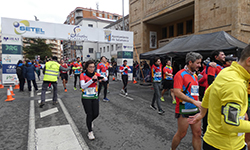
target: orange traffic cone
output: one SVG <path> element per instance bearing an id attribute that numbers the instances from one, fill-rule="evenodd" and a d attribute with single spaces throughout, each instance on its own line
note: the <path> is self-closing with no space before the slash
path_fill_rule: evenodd
<path id="1" fill-rule="evenodd" d="M 113 77 L 113 81 L 115 81 L 115 77 Z"/>
<path id="2" fill-rule="evenodd" d="M 3 87 L 2 83 L 0 79 L 0 89 L 4 88 L 4 85 Z"/>
<path id="3" fill-rule="evenodd" d="M 9 89 L 7 89 L 7 99 L 4 101 L 12 101 L 16 98 L 13 98 Z"/>
<path id="4" fill-rule="evenodd" d="M 136 84 L 138 82 L 135 80 L 134 79 L 133 84 Z"/>
<path id="5" fill-rule="evenodd" d="M 15 95 L 13 91 L 12 85 L 10 85 L 10 89 L 9 87 L 12 97 L 13 96 Z"/>
<path id="6" fill-rule="evenodd" d="M 17 84 L 17 80 L 16 80 L 14 89 L 19 89 L 20 87 L 18 83 Z"/>

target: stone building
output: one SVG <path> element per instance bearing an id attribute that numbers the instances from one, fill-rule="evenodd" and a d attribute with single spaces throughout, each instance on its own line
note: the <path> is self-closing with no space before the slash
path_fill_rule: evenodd
<path id="1" fill-rule="evenodd" d="M 139 54 L 156 49 L 168 43 L 175 38 L 192 34 L 202 34 L 220 31 L 224 31 L 230 34 L 236 38 L 246 43 L 250 43 L 250 0 L 129 0 L 130 10 L 129 14 L 130 16 L 129 22 L 130 31 L 134 31 L 134 42 Z M 136 59 L 136 53 L 134 53 L 134 59 Z"/>

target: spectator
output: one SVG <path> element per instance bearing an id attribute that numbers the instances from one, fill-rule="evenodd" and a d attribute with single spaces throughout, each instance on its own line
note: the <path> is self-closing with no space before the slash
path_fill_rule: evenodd
<path id="1" fill-rule="evenodd" d="M 23 66 L 24 66 L 22 62 L 22 60 L 19 60 L 17 64 L 16 71 L 17 76 L 19 80 L 20 86 L 20 90 L 18 91 L 23 92 L 24 85 L 25 83 L 25 79 L 23 75 Z"/>
<path id="2" fill-rule="evenodd" d="M 32 64 L 28 59 L 26 62 L 26 64 L 23 68 L 23 75 L 25 79 L 26 77 L 28 85 L 28 90 L 31 91 L 31 80 L 33 83 L 33 85 L 36 91 L 38 90 L 37 85 L 35 79 L 35 72 L 34 74 L 35 70 L 35 66 L 33 65 Z"/>

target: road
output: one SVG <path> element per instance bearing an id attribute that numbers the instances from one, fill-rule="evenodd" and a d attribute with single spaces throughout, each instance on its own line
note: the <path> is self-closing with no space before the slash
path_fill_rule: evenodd
<path id="1" fill-rule="evenodd" d="M 73 78 L 70 78 L 67 85 L 68 93 L 64 92 L 61 80 L 58 83 L 58 96 L 59 104 L 53 106 L 51 101 L 46 102 L 46 104 L 43 108 L 39 108 L 40 94 L 41 90 L 34 92 L 34 97 L 30 97 L 30 94 L 27 89 L 27 84 L 25 84 L 25 92 L 18 92 L 18 90 L 14 90 L 15 96 L 15 100 L 11 102 L 5 102 L 7 87 L 0 89 L 0 116 L 1 120 L 0 127 L 0 149 L 7 150 L 26 150 L 28 146 L 36 146 L 37 149 L 77 149 L 88 148 L 91 150 L 161 150 L 170 149 L 172 139 L 177 129 L 177 121 L 174 117 L 174 113 L 175 105 L 171 104 L 170 96 L 164 94 L 165 102 L 162 102 L 162 108 L 166 111 L 164 115 L 160 115 L 149 107 L 153 94 L 152 86 L 142 86 L 138 84 L 128 83 L 128 98 L 124 97 L 118 94 L 123 84 L 119 81 L 111 81 L 108 96 L 111 102 L 104 102 L 100 99 L 100 115 L 94 122 L 94 131 L 96 138 L 93 142 L 87 139 L 87 129 L 85 121 L 86 118 L 81 101 L 81 92 L 78 87 L 78 91 L 73 91 Z M 192 149 L 192 134 L 189 127 L 187 135 L 181 142 L 178 148 L 180 150 L 187 150 Z M 52 94 L 48 93 L 45 99 L 52 99 Z M 43 81 L 37 81 L 40 88 Z M 99 95 L 102 99 L 103 94 Z M 32 121 L 34 124 L 32 130 Z M 45 112 L 49 110 L 50 112 Z"/>

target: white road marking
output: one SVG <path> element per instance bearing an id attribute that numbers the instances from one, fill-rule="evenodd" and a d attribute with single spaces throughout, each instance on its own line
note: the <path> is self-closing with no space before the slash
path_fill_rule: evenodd
<path id="1" fill-rule="evenodd" d="M 37 149 L 42 150 L 50 150 L 48 149 L 55 150 L 82 150 L 81 146 L 80 146 L 76 137 L 70 125 L 69 124 L 67 125 L 53 126 L 45 128 L 36 129 L 37 137 Z"/>
<path id="2" fill-rule="evenodd" d="M 31 88 L 30 95 L 30 97 L 34 97 L 34 88 Z"/>
<path id="3" fill-rule="evenodd" d="M 39 90 L 43 89 L 41 88 L 43 87 L 39 88 L 37 89 Z"/>
<path id="4" fill-rule="evenodd" d="M 47 94 L 51 93 L 51 91 L 46 91 L 46 95 Z M 41 95 L 41 93 L 37 93 L 37 95 Z"/>
<path id="5" fill-rule="evenodd" d="M 76 137 L 77 138 L 80 145 L 83 150 L 89 150 L 89 149 L 88 145 L 87 145 L 78 129 L 70 115 L 63 103 L 61 99 L 59 97 L 58 101 L 64 113 L 66 118 L 70 125 Z"/>
<path id="6" fill-rule="evenodd" d="M 121 96 L 128 99 L 133 100 L 135 100 L 133 98 L 126 96 L 122 94 L 118 94 Z"/>
<path id="7" fill-rule="evenodd" d="M 45 99 L 45 102 L 52 101 L 52 99 Z M 38 100 L 38 103 L 42 102 L 40 101 L 42 100 Z"/>
<path id="8" fill-rule="evenodd" d="M 30 106 L 29 121 L 29 126 L 28 141 L 28 148 L 26 149 L 30 150 L 34 150 L 36 149 L 35 146 L 35 113 L 34 104 L 34 100 L 31 100 L 30 102 Z"/>
<path id="9" fill-rule="evenodd" d="M 55 113 L 58 112 L 58 111 L 57 107 L 53 108 L 42 112 L 40 114 L 40 118 L 42 118 Z"/>

